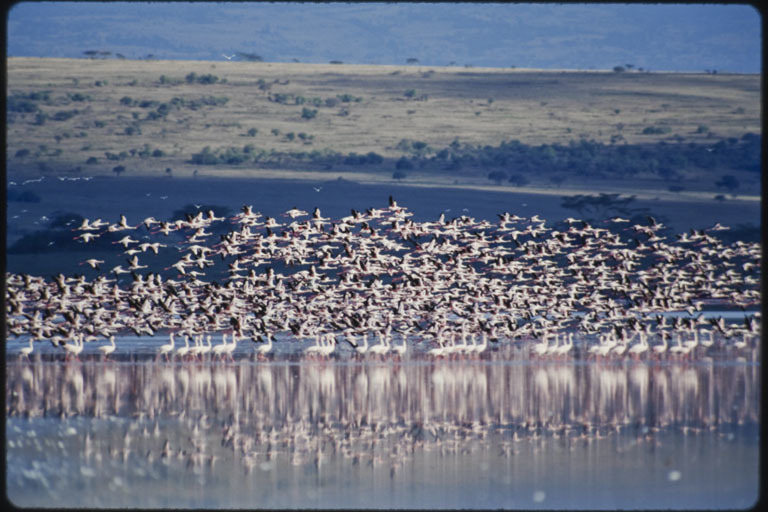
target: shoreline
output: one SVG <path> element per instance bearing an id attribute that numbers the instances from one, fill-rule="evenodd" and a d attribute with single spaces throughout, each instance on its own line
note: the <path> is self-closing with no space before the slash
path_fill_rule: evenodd
<path id="1" fill-rule="evenodd" d="M 690 203 L 710 203 L 719 204 L 713 197 L 714 191 L 691 191 L 671 192 L 661 189 L 618 187 L 607 186 L 599 181 L 592 186 L 551 188 L 531 186 L 520 187 L 501 185 L 484 184 L 482 178 L 466 177 L 462 178 L 435 176 L 433 180 L 410 176 L 408 180 L 395 180 L 384 174 L 378 175 L 368 172 L 342 172 L 309 170 L 305 171 L 284 169 L 217 169 L 209 168 L 196 176 L 185 174 L 178 174 L 172 177 L 164 176 L 154 172 L 131 171 L 129 176 L 117 177 L 101 173 L 85 176 L 73 176 L 68 179 L 103 178 L 125 180 L 135 180 L 148 179 L 161 182 L 178 181 L 192 182 L 206 180 L 279 181 L 314 182 L 318 183 L 339 182 L 361 185 L 388 185 L 403 187 L 460 190 L 515 194 L 529 194 L 556 197 L 581 195 L 616 194 L 623 196 L 633 196 L 639 200 Z M 739 202 L 749 204 L 761 201 L 761 195 L 738 194 L 725 199 L 728 203 Z M 67 177 L 56 175 L 42 175 L 41 178 L 66 180 Z M 10 180 L 13 186 L 25 186 L 15 181 Z"/>

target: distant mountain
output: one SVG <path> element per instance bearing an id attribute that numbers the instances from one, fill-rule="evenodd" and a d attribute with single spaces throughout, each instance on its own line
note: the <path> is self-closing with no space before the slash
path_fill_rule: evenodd
<path id="1" fill-rule="evenodd" d="M 440 65 L 590 69 L 608 69 L 624 64 L 655 70 L 742 72 L 759 73 L 761 68 L 761 20 L 758 11 L 749 5 L 681 4 L 616 4 L 300 3 L 50 2 L 21 2 L 8 11 L 8 56 L 82 57 L 87 50 L 110 52 L 110 59 L 118 53 L 128 58 L 223 60 L 222 54 L 241 52 L 255 54 L 267 61 L 327 63 L 332 60 L 363 64 L 403 64 Z"/>

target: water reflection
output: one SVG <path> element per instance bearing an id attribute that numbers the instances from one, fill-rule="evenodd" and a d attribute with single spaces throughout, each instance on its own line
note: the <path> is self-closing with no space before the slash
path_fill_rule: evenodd
<path id="1" fill-rule="evenodd" d="M 7 364 L 6 408 L 8 417 L 79 416 L 102 418 L 109 415 L 139 418 L 204 416 L 234 429 L 249 429 L 257 441 L 266 436 L 275 441 L 288 441 L 295 432 L 336 431 L 340 439 L 358 436 L 367 431 L 379 435 L 398 433 L 401 438 L 435 442 L 442 438 L 438 429 L 464 436 L 484 436 L 491 430 L 507 432 L 513 438 L 559 434 L 587 437 L 627 427 L 653 429 L 677 426 L 688 429 L 716 429 L 722 424 L 757 422 L 759 366 L 746 364 L 657 365 L 641 364 L 610 365 L 566 364 L 450 364 L 332 364 L 321 362 L 197 365 L 176 365 L 150 361 L 136 364 L 118 364 L 93 361 L 53 364 L 39 360 Z"/>
<path id="2" fill-rule="evenodd" d="M 400 491 L 382 496 L 376 507 L 482 507 L 480 503 L 449 494 L 449 488 L 464 488 L 469 497 L 484 470 L 496 478 L 487 507 L 558 506 L 557 496 L 574 477 L 558 483 L 540 469 L 546 459 L 575 464 L 563 454 L 580 454 L 587 465 L 596 463 L 610 480 L 618 453 L 644 458 L 664 443 L 667 451 L 680 444 L 663 439 L 700 433 L 709 440 L 698 460 L 728 455 L 737 467 L 744 462 L 733 446 L 717 448 L 711 440 L 732 441 L 742 428 L 754 429 L 758 422 L 759 366 L 752 364 L 629 364 L 529 363 L 487 360 L 395 363 L 302 361 L 187 364 L 147 361 L 130 363 L 93 360 L 63 364 L 40 357 L 6 362 L 6 404 L 9 495 L 21 505 L 60 504 L 64 506 L 252 506 L 251 494 L 259 490 L 265 507 L 374 507 L 354 489 L 360 487 L 374 493 L 394 484 Z M 662 471 L 661 482 L 671 485 L 669 474 L 690 476 L 699 466 L 666 468 L 649 459 L 647 471 Z M 517 502 L 504 493 L 514 486 L 529 497 Z M 578 479 L 595 478 L 595 470 L 578 473 Z M 72 484 L 84 490 L 75 496 L 67 491 Z M 691 452 L 664 456 L 687 460 Z M 584 481 L 582 491 L 599 483 Z M 583 508 L 606 504 L 585 501 Z M 545 492 L 542 481 L 555 486 Z M 199 491 L 180 491 L 191 486 Z"/>

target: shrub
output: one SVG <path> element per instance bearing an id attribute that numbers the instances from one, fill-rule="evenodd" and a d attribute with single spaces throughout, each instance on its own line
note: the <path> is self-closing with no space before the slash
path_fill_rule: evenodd
<path id="1" fill-rule="evenodd" d="M 27 95 L 28 99 L 35 101 L 49 101 L 50 97 L 50 91 L 36 91 L 29 94 Z"/>
<path id="2" fill-rule="evenodd" d="M 219 77 L 211 74 L 202 75 L 198 75 L 194 72 L 190 72 L 185 78 L 186 82 L 192 84 L 192 83 L 207 84 L 213 84 L 219 81 Z"/>
<path id="3" fill-rule="evenodd" d="M 720 180 L 719 180 L 714 184 L 719 188 L 724 188 L 732 192 L 735 189 L 739 188 L 740 184 L 738 180 L 735 176 L 731 175 L 723 175 Z"/>
<path id="4" fill-rule="evenodd" d="M 213 84 L 219 81 L 219 77 L 211 74 L 207 74 L 201 76 L 197 78 L 197 82 L 201 84 Z"/>
<path id="5" fill-rule="evenodd" d="M 247 135 L 252 137 L 256 136 L 258 132 L 257 128 L 251 128 L 247 131 Z"/>
<path id="6" fill-rule="evenodd" d="M 22 158 L 27 156 L 30 154 L 30 150 L 28 149 L 20 149 L 15 153 L 15 157 L 18 158 Z"/>
<path id="7" fill-rule="evenodd" d="M 86 164 L 92 165 L 94 164 L 98 164 L 98 160 L 97 158 L 92 156 L 93 157 L 89 157 L 86 161 Z"/>
<path id="8" fill-rule="evenodd" d="M 57 112 L 53 115 L 52 119 L 56 121 L 65 121 L 70 119 L 80 112 L 77 110 L 70 110 L 66 111 L 61 111 Z"/>
<path id="9" fill-rule="evenodd" d="M 196 153 L 192 155 L 192 163 L 200 165 L 216 165 L 219 161 L 218 157 L 211 151 L 209 146 L 206 146 L 200 153 Z"/>
<path id="10" fill-rule="evenodd" d="M 487 177 L 491 180 L 496 182 L 497 185 L 501 184 L 502 181 L 507 179 L 507 175 L 504 171 L 496 170 L 498 171 L 493 171 L 489 173 Z"/>
<path id="11" fill-rule="evenodd" d="M 566 177 L 561 175 L 558 175 L 550 177 L 550 181 L 554 184 L 559 188 L 560 188 L 562 184 L 566 181 Z"/>
<path id="12" fill-rule="evenodd" d="M 269 96 L 268 99 L 273 102 L 284 104 L 286 104 L 292 95 L 284 93 L 276 93 Z M 295 104 L 302 104 L 305 102 L 305 98 L 299 96 L 300 100 L 299 102 L 295 96 L 294 101 Z"/>
<path id="13" fill-rule="evenodd" d="M 414 168 L 413 164 L 409 159 L 404 156 L 403 155 L 396 163 L 395 167 L 399 170 L 409 170 Z"/>
<path id="14" fill-rule="evenodd" d="M 364 164 L 366 160 L 364 156 L 358 155 L 354 152 L 350 152 L 344 159 L 342 163 L 346 165 L 360 165 Z"/>
<path id="15" fill-rule="evenodd" d="M 512 183 L 518 187 L 523 187 L 529 184 L 530 180 L 522 174 L 513 174 L 509 177 L 508 182 Z"/>
<path id="16" fill-rule="evenodd" d="M 346 93 L 342 95 L 337 95 L 337 97 L 340 101 L 345 102 L 361 102 L 363 98 L 359 97 L 356 97 L 350 94 Z"/>
<path id="17" fill-rule="evenodd" d="M 165 156 L 165 154 L 162 150 L 158 149 L 155 149 L 152 153 L 152 157 L 156 157 L 157 158 Z"/>
<path id="18" fill-rule="evenodd" d="M 145 159 L 149 157 L 151 153 L 149 144 L 144 144 L 143 148 L 137 153 L 140 158 Z M 121 159 L 123 158 L 124 152 L 121 152 Z M 127 157 L 127 154 L 125 154 L 125 157 Z"/>
<path id="19" fill-rule="evenodd" d="M 31 101 L 25 99 L 21 99 L 17 97 L 11 97 L 7 99 L 7 107 L 8 111 L 15 112 L 27 113 L 36 112 L 38 108 L 37 104 Z"/>
<path id="20" fill-rule="evenodd" d="M 667 126 L 650 126 L 642 129 L 642 134 L 649 135 L 671 133 L 671 128 Z"/>
<path id="21" fill-rule="evenodd" d="M 313 119 L 317 114 L 317 109 L 312 109 L 305 107 L 302 110 L 302 112 L 301 117 L 305 119 Z"/>

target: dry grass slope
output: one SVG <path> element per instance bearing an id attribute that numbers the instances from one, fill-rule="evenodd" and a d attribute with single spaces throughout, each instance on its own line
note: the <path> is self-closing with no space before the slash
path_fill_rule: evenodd
<path id="1" fill-rule="evenodd" d="M 570 72 L 481 68 L 225 62 L 9 58 L 8 63 L 8 95 L 48 91 L 48 100 L 38 108 L 49 117 L 39 124 L 36 112 L 11 112 L 7 123 L 7 152 L 13 172 L 35 175 L 71 171 L 111 175 L 116 163 L 105 158 L 106 153 L 130 155 L 122 163 L 134 175 L 161 175 L 170 167 L 174 177 L 190 176 L 195 170 L 216 176 L 309 177 L 301 168 L 254 170 L 242 166 L 200 167 L 190 163 L 191 155 L 208 146 L 212 149 L 250 144 L 266 153 L 331 149 L 345 154 L 374 152 L 392 159 L 404 154 L 396 146 L 404 138 L 422 141 L 434 148 L 446 148 L 452 141 L 491 146 L 513 139 L 532 145 L 563 143 L 584 139 L 604 143 L 650 143 L 682 137 L 687 142 L 713 142 L 749 132 L 760 133 L 760 77 L 756 75 L 726 75 L 658 73 Z M 465 177 L 458 173 L 420 175 L 417 169 L 409 174 L 409 183 L 490 187 L 486 177 Z M 393 179 L 390 171 L 347 170 L 345 177 L 365 182 Z M 158 119 L 147 119 L 153 107 L 141 106 L 141 102 L 171 103 L 176 98 L 177 106 Z M 216 76 L 215 83 L 187 82 L 188 74 Z M 54 120 L 56 113 L 75 111 L 69 119 Z M 597 187 L 610 190 L 628 185 L 606 183 Z M 302 117 L 303 108 L 317 111 L 315 118 Z M 227 98 L 224 104 L 200 104 L 217 99 Z M 15 159 L 16 152 L 27 150 L 29 156 Z M 584 185 L 568 183 L 569 187 L 582 190 Z M 628 186 L 641 189 L 647 186 L 637 182 Z M 91 157 L 99 163 L 84 163 Z"/>

